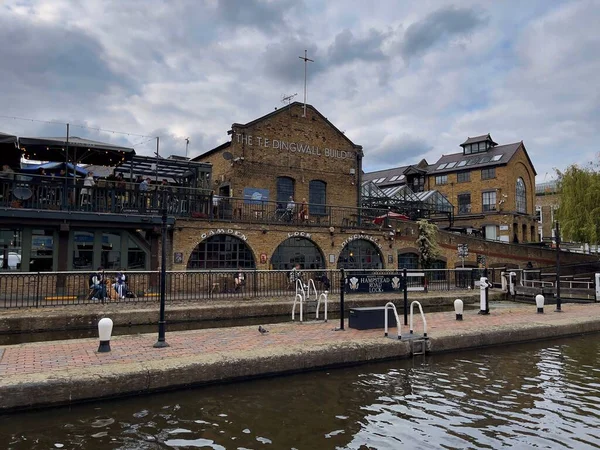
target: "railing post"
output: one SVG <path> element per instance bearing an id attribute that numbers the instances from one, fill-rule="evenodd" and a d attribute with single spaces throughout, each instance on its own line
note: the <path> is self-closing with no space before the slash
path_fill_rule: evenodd
<path id="1" fill-rule="evenodd" d="M 36 300 L 36 308 L 39 307 L 40 295 L 40 272 L 37 272 L 36 281 L 36 292 L 35 296 Z"/>
<path id="2" fill-rule="evenodd" d="M 407 279 L 407 268 L 403 268 L 403 293 L 404 323 L 405 326 L 408 325 L 408 300 Z"/>
<path id="3" fill-rule="evenodd" d="M 253 297 L 258 297 L 258 275 L 259 275 L 257 270 L 255 267 L 253 274 Z"/>
<path id="4" fill-rule="evenodd" d="M 345 272 L 344 268 L 341 268 L 340 273 L 340 326 L 340 330 L 344 330 L 344 302 L 345 280 Z"/>

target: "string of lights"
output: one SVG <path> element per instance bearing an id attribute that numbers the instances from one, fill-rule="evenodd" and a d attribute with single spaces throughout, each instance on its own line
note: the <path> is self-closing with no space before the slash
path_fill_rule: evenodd
<path id="1" fill-rule="evenodd" d="M 0 118 L 4 118 L 8 119 L 29 121 L 34 122 L 51 124 L 62 125 L 66 126 L 83 128 L 97 131 L 115 134 L 120 134 L 130 136 L 145 138 L 151 138 L 148 140 L 156 139 L 156 136 L 152 136 L 127 132 L 106 129 L 84 125 L 63 122 L 43 120 L 31 118 L 27 118 L 15 116 L 0 115 Z"/>

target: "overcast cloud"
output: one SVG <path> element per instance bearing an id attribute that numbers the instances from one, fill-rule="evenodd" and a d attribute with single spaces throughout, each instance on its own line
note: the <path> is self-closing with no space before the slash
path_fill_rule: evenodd
<path id="1" fill-rule="evenodd" d="M 563 169 L 571 164 L 596 161 L 600 136 L 600 91 L 597 79 L 600 72 L 600 0 L 479 2 L 466 0 L 417 2 L 341 0 L 239 0 L 194 0 L 173 2 L 148 0 L 5 0 L 0 3 L 0 115 L 72 123 L 72 135 L 134 146 L 140 154 L 155 152 L 155 141 L 137 135 L 161 136 L 161 154 L 185 154 L 185 139 L 190 138 L 189 155 L 193 157 L 228 140 L 227 132 L 233 122 L 245 123 L 281 107 L 283 95 L 298 94 L 295 99 L 303 100 L 304 65 L 298 57 L 308 51 L 308 101 L 365 151 L 364 169 L 370 171 L 417 163 L 424 158 L 431 164 L 443 155 L 460 151 L 458 145 L 469 136 L 489 133 L 501 144 L 523 140 L 538 173 L 538 182 L 553 178 L 554 168 Z M 64 126 L 0 117 L 0 131 L 24 136 L 64 135 Z M 131 135 L 92 130 L 78 125 L 127 132 Z"/>

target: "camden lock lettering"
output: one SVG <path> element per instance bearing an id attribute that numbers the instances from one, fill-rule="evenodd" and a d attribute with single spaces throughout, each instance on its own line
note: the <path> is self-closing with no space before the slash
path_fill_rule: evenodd
<path id="1" fill-rule="evenodd" d="M 282 140 L 265 138 L 260 136 L 237 134 L 236 137 L 237 143 L 241 143 L 249 146 L 265 148 L 270 148 L 278 150 L 283 150 L 295 153 L 310 155 L 321 156 L 342 159 L 354 159 L 354 153 L 350 151 L 341 150 L 326 148 L 321 148 L 317 146 L 309 145 L 304 143 L 290 142 Z"/>
<path id="2" fill-rule="evenodd" d="M 288 234 L 288 238 L 297 237 L 303 237 L 309 239 L 311 238 L 311 234 L 309 233 L 297 231 L 293 232 L 289 232 Z"/>
<path id="3" fill-rule="evenodd" d="M 341 248 L 343 249 L 349 242 L 360 239 L 367 240 L 373 243 L 380 249 L 382 249 L 382 247 L 380 243 L 379 245 L 378 239 L 373 236 L 369 235 L 353 235 L 344 240 L 341 244 Z"/>
<path id="4" fill-rule="evenodd" d="M 212 236 L 220 234 L 227 234 L 235 236 L 239 238 L 244 241 L 247 241 L 247 237 L 242 233 L 236 230 L 230 229 L 214 229 L 216 230 L 211 230 L 206 233 L 202 233 L 201 235 L 201 239 L 205 239 Z"/>

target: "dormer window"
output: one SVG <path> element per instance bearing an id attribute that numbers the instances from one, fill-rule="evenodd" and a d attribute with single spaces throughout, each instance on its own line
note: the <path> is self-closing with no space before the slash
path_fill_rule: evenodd
<path id="1" fill-rule="evenodd" d="M 461 146 L 465 155 L 485 152 L 497 145 L 498 144 L 494 142 L 489 134 L 481 136 L 473 137 L 474 138 L 469 137 Z"/>

